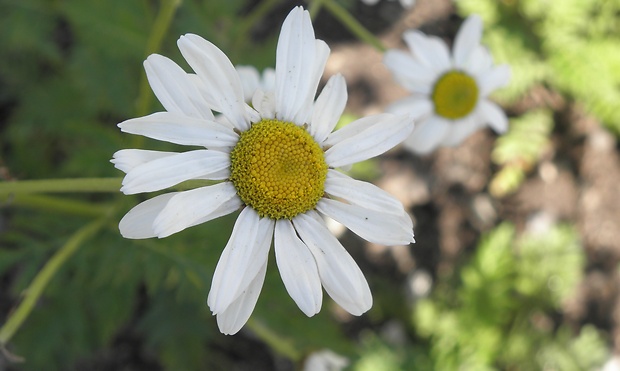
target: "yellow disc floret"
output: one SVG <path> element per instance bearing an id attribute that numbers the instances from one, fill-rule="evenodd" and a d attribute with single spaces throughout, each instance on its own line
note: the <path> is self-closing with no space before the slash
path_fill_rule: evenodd
<path id="1" fill-rule="evenodd" d="M 475 80 L 471 76 L 459 71 L 450 71 L 441 76 L 436 83 L 433 90 L 432 98 L 435 108 L 435 112 L 442 117 L 450 119 L 459 119 L 468 115 L 475 107 L 478 100 L 478 87 Z"/>
<path id="2" fill-rule="evenodd" d="M 275 219 L 290 219 L 299 214 L 314 208 L 324 193 L 324 185 L 327 173 L 327 165 L 324 158 L 324 153 L 319 145 L 305 129 L 292 123 L 269 119 L 265 119 L 255 124 L 247 131 L 242 133 L 237 144 L 231 152 L 231 173 L 230 178 L 243 202 L 257 211 L 260 216 Z"/>

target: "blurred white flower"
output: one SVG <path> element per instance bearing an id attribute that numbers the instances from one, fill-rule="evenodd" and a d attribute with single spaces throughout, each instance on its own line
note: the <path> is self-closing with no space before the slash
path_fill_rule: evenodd
<path id="1" fill-rule="evenodd" d="M 243 91 L 244 101 L 249 104 L 252 100 L 254 93 L 258 90 L 265 92 L 273 92 L 275 87 L 275 70 L 272 68 L 267 68 L 263 70 L 262 75 L 254 66 L 240 65 L 235 67 L 241 81 Z"/>
<path id="2" fill-rule="evenodd" d="M 397 145 L 411 133 L 413 125 L 408 115 L 383 114 L 360 119 L 332 133 L 344 109 L 347 98 L 346 84 L 341 74 L 331 77 L 315 102 L 314 98 L 330 49 L 323 41 L 316 39 L 308 12 L 297 6 L 284 21 L 278 43 L 273 91 L 255 90 L 251 107 L 244 102 L 244 90 L 239 74 L 224 53 L 213 44 L 196 35 L 188 34 L 179 38 L 178 47 L 196 74 L 188 74 L 167 57 L 150 55 L 144 63 L 150 85 L 166 111 L 119 123 L 122 131 L 183 145 L 200 146 L 206 148 L 180 153 L 128 149 L 115 152 L 112 162 L 126 174 L 121 191 L 126 194 L 159 191 L 191 179 L 212 180 L 217 184 L 180 192 L 165 193 L 143 202 L 128 212 L 118 225 L 125 238 L 161 238 L 241 209 L 230 238 L 217 264 L 207 302 L 224 334 L 234 334 L 244 325 L 254 309 L 265 278 L 269 251 L 273 238 L 276 262 L 287 291 L 302 311 L 310 317 L 320 311 L 322 300 L 322 287 L 341 306 L 353 315 L 360 315 L 372 307 L 372 297 L 366 280 L 356 263 L 340 243 L 329 231 L 321 215 L 330 216 L 370 242 L 391 245 L 409 244 L 414 241 L 411 219 L 397 200 L 372 184 L 355 180 L 334 170 L 378 155 Z M 218 122 L 211 111 L 220 112 L 226 122 Z"/>
<path id="3" fill-rule="evenodd" d="M 402 7 L 406 9 L 410 8 L 414 6 L 416 2 L 416 0 L 399 0 L 400 3 Z M 367 5 L 375 5 L 381 0 L 360 0 Z"/>
<path id="4" fill-rule="evenodd" d="M 411 114 L 416 121 L 416 127 L 413 133 L 404 143 L 405 147 L 417 153 L 423 154 L 431 152 L 438 146 L 456 146 L 476 130 L 487 124 L 498 133 L 503 133 L 507 130 L 508 122 L 506 115 L 500 107 L 487 99 L 488 95 L 495 90 L 507 84 L 510 78 L 510 69 L 508 65 L 493 66 L 492 57 L 486 48 L 480 44 L 482 32 L 482 22 L 478 16 L 472 15 L 466 19 L 455 38 L 452 53 L 441 39 L 433 36 L 428 36 L 417 30 L 406 31 L 403 37 L 410 51 L 390 50 L 385 53 L 384 62 L 400 84 L 413 94 L 397 102 L 388 108 L 389 112 Z"/>
<path id="5" fill-rule="evenodd" d="M 310 354 L 304 362 L 303 371 L 340 371 L 349 365 L 349 360 L 346 358 L 328 349 L 322 349 L 324 350 L 317 351 Z"/>
<path id="6" fill-rule="evenodd" d="M 601 371 L 620 371 L 620 357 L 616 356 L 612 356 L 604 365 Z"/>

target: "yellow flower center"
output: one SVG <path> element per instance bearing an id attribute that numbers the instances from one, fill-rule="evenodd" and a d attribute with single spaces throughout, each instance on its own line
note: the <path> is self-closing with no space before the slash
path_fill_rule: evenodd
<path id="1" fill-rule="evenodd" d="M 260 216 L 275 219 L 290 219 L 299 214 L 314 208 L 324 193 L 324 185 L 328 168 L 324 158 L 324 153 L 319 145 L 305 129 L 289 122 L 284 122 L 272 119 L 265 119 L 255 124 L 247 131 L 242 133 L 238 142 L 231 152 L 231 173 L 230 178 L 243 202 L 257 211 Z"/>
<path id="2" fill-rule="evenodd" d="M 441 76 L 435 85 L 432 95 L 436 113 L 444 118 L 453 119 L 460 119 L 472 112 L 478 100 L 478 87 L 475 80 L 471 76 L 459 71 L 450 71 Z"/>

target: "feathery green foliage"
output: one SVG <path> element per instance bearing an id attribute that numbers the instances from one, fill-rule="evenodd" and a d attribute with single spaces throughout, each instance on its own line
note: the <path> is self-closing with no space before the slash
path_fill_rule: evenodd
<path id="1" fill-rule="evenodd" d="M 537 110 L 525 114 L 517 119 L 513 119 L 508 132 L 497 139 L 492 155 L 492 161 L 501 166 L 500 170 L 495 174 L 489 185 L 490 191 L 495 197 L 500 197 L 515 191 L 524 180 L 526 175 L 538 162 L 550 142 L 549 137 L 553 128 L 553 120 L 550 110 Z"/>
<path id="2" fill-rule="evenodd" d="M 472 261 L 460 270 L 460 284 L 455 288 L 451 278 L 440 280 L 434 296 L 419 303 L 414 310 L 413 320 L 418 333 L 430 340 L 430 355 L 435 369 L 447 370 L 456 369 L 474 370 L 517 369 L 527 370 L 542 369 L 548 365 L 563 365 L 570 354 L 566 349 L 580 344 L 589 349 L 600 347 L 603 341 L 596 331 L 585 327 L 577 340 L 567 336 L 570 332 L 565 327 L 555 330 L 551 317 L 574 290 L 581 277 L 584 261 L 584 257 L 574 229 L 566 225 L 553 226 L 548 232 L 540 234 L 531 231 L 517 237 L 514 227 L 508 223 L 504 223 L 491 232 L 480 242 Z M 573 355 L 576 369 L 584 369 L 603 362 L 607 355 L 603 347 L 592 353 L 581 352 Z"/>

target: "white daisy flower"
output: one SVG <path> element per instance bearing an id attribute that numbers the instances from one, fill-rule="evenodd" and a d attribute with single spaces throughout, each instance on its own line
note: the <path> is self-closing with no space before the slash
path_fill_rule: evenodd
<path id="1" fill-rule="evenodd" d="M 384 62 L 401 84 L 413 94 L 397 102 L 387 109 L 391 113 L 410 113 L 416 121 L 416 127 L 413 133 L 404 143 L 405 147 L 417 153 L 423 154 L 431 152 L 438 146 L 455 146 L 475 131 L 488 123 L 497 133 L 503 133 L 507 130 L 508 122 L 506 115 L 498 105 L 488 100 L 488 95 L 495 90 L 507 84 L 510 78 L 510 69 L 508 65 L 494 66 L 491 55 L 485 47 L 480 44 L 482 32 L 482 22 L 478 16 L 472 15 L 466 19 L 456 36 L 451 55 L 444 41 L 437 37 L 427 36 L 416 30 L 405 31 L 403 37 L 411 53 L 398 50 L 390 50 L 385 53 Z"/>
<path id="2" fill-rule="evenodd" d="M 244 102 L 244 92 L 238 73 L 224 53 L 208 41 L 189 33 L 177 41 L 182 54 L 196 74 L 188 74 L 172 61 L 160 55 L 148 56 L 145 66 L 150 85 L 166 111 L 119 123 L 121 131 L 184 145 L 201 146 L 205 148 L 178 153 L 131 149 L 118 151 L 111 162 L 126 174 L 121 190 L 125 194 L 158 191 L 191 179 L 208 179 L 219 183 L 195 189 L 159 195 L 136 206 L 123 217 L 118 227 L 125 238 L 161 238 L 241 209 L 230 238 L 217 265 L 207 301 L 223 334 L 234 334 L 244 325 L 254 309 L 265 277 L 268 253 L 273 238 L 276 262 L 287 291 L 302 311 L 310 317 L 320 311 L 322 300 L 322 287 L 341 306 L 353 315 L 361 315 L 371 307 L 372 299 L 368 284 L 356 263 L 336 238 L 329 232 L 321 215 L 335 219 L 366 240 L 380 244 L 399 245 L 414 242 L 411 219 L 397 200 L 374 185 L 353 179 L 334 169 L 379 155 L 398 144 L 411 133 L 413 126 L 409 117 L 383 114 L 360 119 L 332 133 L 347 101 L 346 83 L 341 75 L 331 77 L 315 102 L 314 98 L 329 52 L 328 45 L 315 37 L 308 12 L 297 6 L 284 21 L 277 47 L 274 93 L 257 90 L 252 99 L 253 108 Z M 220 112 L 232 126 L 215 121 L 211 110 Z"/>

